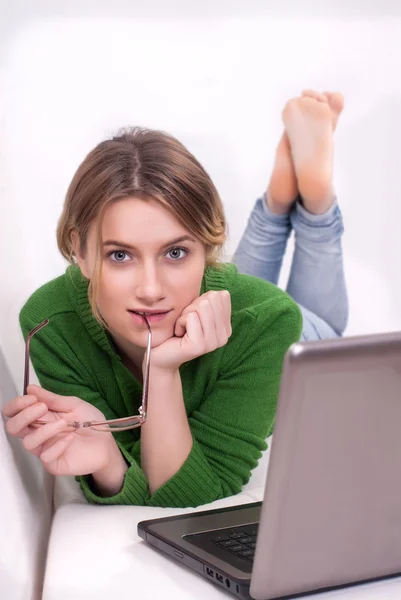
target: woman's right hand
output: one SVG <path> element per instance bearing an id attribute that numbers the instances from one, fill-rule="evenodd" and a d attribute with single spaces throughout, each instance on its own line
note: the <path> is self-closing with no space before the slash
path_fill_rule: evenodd
<path id="1" fill-rule="evenodd" d="M 66 422 L 81 421 L 105 420 L 104 415 L 96 408 L 80 398 L 64 396 L 55 394 L 35 385 L 29 385 L 26 395 L 17 397 L 9 401 L 3 409 L 3 415 L 9 418 L 6 424 L 6 430 L 9 435 L 21 438 L 24 446 L 30 453 L 40 458 L 47 470 L 54 475 L 69 475 L 74 476 L 92 474 L 103 471 L 110 465 L 120 451 L 111 433 L 95 431 L 89 428 L 83 428 L 72 431 Z M 46 425 L 30 426 L 38 419 L 46 421 Z"/>

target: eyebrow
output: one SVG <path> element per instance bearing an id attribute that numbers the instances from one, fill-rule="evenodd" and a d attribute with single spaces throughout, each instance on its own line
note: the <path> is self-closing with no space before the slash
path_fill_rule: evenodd
<path id="1" fill-rule="evenodd" d="M 134 251 L 138 250 L 136 247 L 130 244 L 115 240 L 108 240 L 103 243 L 103 247 L 112 246 L 116 246 Z M 181 242 L 187 241 L 196 243 L 196 241 L 192 236 L 184 235 L 169 241 L 161 246 L 163 249 L 169 246 L 175 245 Z"/>

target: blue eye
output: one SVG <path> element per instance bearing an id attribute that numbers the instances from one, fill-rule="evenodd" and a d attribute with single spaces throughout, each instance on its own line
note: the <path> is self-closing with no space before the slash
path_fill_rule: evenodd
<path id="1" fill-rule="evenodd" d="M 122 250 L 116 250 L 118 251 L 114 251 L 110 252 L 108 256 L 110 257 L 113 255 L 119 256 L 123 255 L 128 256 L 126 252 Z M 120 258 L 115 258 L 117 259 L 112 261 L 115 262 L 126 262 L 123 260 L 118 259 Z"/>
<path id="2" fill-rule="evenodd" d="M 184 252 L 186 256 L 189 252 L 187 249 L 178 247 L 173 247 L 175 248 L 171 248 L 168 252 L 168 254 L 180 252 Z M 185 257 L 175 255 L 177 256 L 175 256 L 172 257 L 174 261 L 180 260 L 181 259 Z"/>

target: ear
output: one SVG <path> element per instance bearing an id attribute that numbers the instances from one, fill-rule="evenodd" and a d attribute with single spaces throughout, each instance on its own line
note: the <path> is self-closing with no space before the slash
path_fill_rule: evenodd
<path id="1" fill-rule="evenodd" d="M 76 262 L 80 268 L 82 275 L 86 278 L 90 280 L 88 267 L 85 256 L 82 254 L 81 249 L 78 232 L 74 229 L 71 234 L 71 240 L 74 254 Z"/>

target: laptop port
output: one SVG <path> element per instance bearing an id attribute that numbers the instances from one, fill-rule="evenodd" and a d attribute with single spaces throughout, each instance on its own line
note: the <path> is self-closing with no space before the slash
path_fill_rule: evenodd
<path id="1" fill-rule="evenodd" d="M 226 577 L 225 583 L 228 589 L 229 587 L 230 589 L 230 580 L 227 578 Z"/>
<path id="2" fill-rule="evenodd" d="M 224 577 L 218 573 L 216 571 L 216 578 L 220 583 L 224 584 Z"/>
<path id="3" fill-rule="evenodd" d="M 213 577 L 214 577 L 214 572 L 211 568 L 207 567 L 206 568 L 206 572 L 208 576 Z"/>

